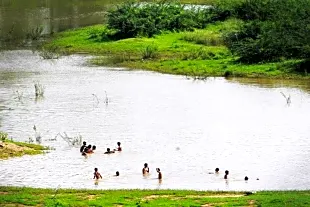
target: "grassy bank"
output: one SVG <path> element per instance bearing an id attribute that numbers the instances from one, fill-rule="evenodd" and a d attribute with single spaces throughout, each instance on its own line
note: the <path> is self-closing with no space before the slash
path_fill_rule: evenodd
<path id="1" fill-rule="evenodd" d="M 5 187 L 0 187 L 0 205 L 3 206 L 120 206 L 204 206 L 266 206 L 270 207 L 277 206 L 296 206 L 301 207 L 310 205 L 310 191 L 265 191 L 259 192 L 249 195 L 243 192 L 211 192 L 195 191 L 173 190 L 65 190 L 39 189 L 27 188 Z"/>
<path id="2" fill-rule="evenodd" d="M 45 147 L 40 145 L 27 143 L 21 142 L 17 142 L 10 140 L 7 139 L 7 134 L 2 132 L 0 132 L 1 140 L 3 141 L 0 141 L 0 160 L 2 159 L 6 159 L 11 157 L 15 157 L 25 155 L 33 155 L 42 154 L 44 151 L 45 150 L 49 149 Z"/>
<path id="3" fill-rule="evenodd" d="M 294 60 L 271 63 L 257 64 L 242 64 L 237 62 L 235 58 L 224 45 L 222 36 L 228 31 L 232 31 L 243 23 L 239 20 L 231 19 L 224 22 L 219 22 L 211 24 L 204 29 L 201 29 L 190 32 L 168 32 L 157 35 L 151 38 L 131 38 L 114 41 L 102 39 L 105 34 L 110 32 L 105 25 L 97 25 L 63 32 L 55 35 L 51 41 L 44 45 L 44 50 L 64 54 L 85 53 L 98 56 L 91 61 L 97 65 L 124 67 L 135 69 L 144 69 L 164 73 L 193 76 L 228 76 L 241 77 L 294 78 L 296 79 L 309 78 L 309 75 L 294 72 L 293 67 L 300 60 Z"/>

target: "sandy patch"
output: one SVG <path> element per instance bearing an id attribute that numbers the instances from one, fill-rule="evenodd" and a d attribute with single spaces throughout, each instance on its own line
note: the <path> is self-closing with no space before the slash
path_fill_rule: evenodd
<path id="1" fill-rule="evenodd" d="M 34 149 L 25 146 L 21 147 L 23 146 L 19 146 L 15 144 L 11 143 L 2 143 L 3 147 L 3 148 L 0 148 L 1 149 L 5 149 L 5 148 L 16 152 L 21 152 L 27 150 L 32 150 Z"/>
<path id="2" fill-rule="evenodd" d="M 188 198 L 232 198 L 245 196 L 242 194 L 219 194 L 217 195 L 191 195 L 185 196 Z"/>
<path id="3" fill-rule="evenodd" d="M 253 200 L 251 200 L 247 203 L 249 203 L 249 207 L 255 207 L 256 206 L 255 203 L 257 201 Z"/>
<path id="4" fill-rule="evenodd" d="M 175 196 L 171 195 L 149 195 L 151 196 L 147 196 L 142 199 L 142 200 L 146 201 L 144 200 L 152 200 L 160 198 L 172 198 Z"/>

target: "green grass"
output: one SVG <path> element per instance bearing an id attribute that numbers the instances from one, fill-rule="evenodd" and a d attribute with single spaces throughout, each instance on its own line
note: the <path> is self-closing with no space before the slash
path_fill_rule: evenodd
<path id="1" fill-rule="evenodd" d="M 224 22 L 219 22 L 214 24 L 210 24 L 207 28 L 188 32 L 181 32 L 177 33 L 171 32 L 166 32 L 151 38 L 132 38 L 115 41 L 109 40 L 101 37 L 101 34 L 113 33 L 113 31 L 108 30 L 105 25 L 97 25 L 63 32 L 55 35 L 50 42 L 46 43 L 43 48 L 49 50 L 64 54 L 82 53 L 86 53 L 97 56 L 90 62 L 97 65 L 125 67 L 133 69 L 142 69 L 155 71 L 163 73 L 175 74 L 193 76 L 224 76 L 228 75 L 238 77 L 294 78 L 295 79 L 309 78 L 309 75 L 294 72 L 294 65 L 300 62 L 300 60 L 284 60 L 281 62 L 257 64 L 248 65 L 237 63 L 237 58 L 231 54 L 227 47 L 224 46 L 222 37 L 226 32 L 236 30 L 243 22 L 235 19 L 231 19 Z M 145 54 L 149 48 L 156 48 L 156 54 L 146 57 Z"/>
<path id="2" fill-rule="evenodd" d="M 0 187 L 0 206 L 78 206 L 152 206 L 207 206 L 262 206 L 275 207 L 292 206 L 305 207 L 310 205 L 310 191 L 263 191 L 248 195 L 243 192 L 196 191 L 176 190 L 85 190 L 61 189 L 57 190 L 49 189 L 20 188 L 16 187 Z"/>
<path id="3" fill-rule="evenodd" d="M 0 148 L 0 159 L 6 159 L 12 157 L 16 157 L 26 155 L 35 155 L 44 153 L 45 150 L 48 150 L 48 148 L 40 145 L 27 143 L 21 142 L 17 142 L 9 140 L 6 140 L 0 144 L 4 146 Z M 8 143 L 11 146 L 9 147 L 8 148 Z"/>

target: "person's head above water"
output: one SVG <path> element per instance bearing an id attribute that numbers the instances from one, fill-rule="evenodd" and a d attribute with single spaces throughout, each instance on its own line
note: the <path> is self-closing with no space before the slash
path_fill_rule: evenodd
<path id="1" fill-rule="evenodd" d="M 121 144 L 121 142 L 117 142 L 117 145 L 120 146 Z"/>
<path id="2" fill-rule="evenodd" d="M 147 168 L 148 166 L 147 162 L 146 164 L 145 162 L 144 167 Z"/>
<path id="3" fill-rule="evenodd" d="M 98 168 L 94 168 L 94 171 L 97 172 L 98 170 Z"/>
<path id="4" fill-rule="evenodd" d="M 116 176 L 119 176 L 119 171 L 116 171 Z"/>
<path id="5" fill-rule="evenodd" d="M 110 148 L 107 148 L 107 152 L 110 152 Z"/>
<path id="6" fill-rule="evenodd" d="M 87 146 L 86 145 L 86 141 L 83 141 L 83 145 Z"/>
<path id="7" fill-rule="evenodd" d="M 219 172 L 219 168 L 216 168 L 215 171 L 217 174 Z"/>
<path id="8" fill-rule="evenodd" d="M 96 146 L 94 144 L 92 147 L 92 150 L 96 150 Z"/>
<path id="9" fill-rule="evenodd" d="M 246 175 L 244 179 L 246 181 L 249 179 Z"/>
<path id="10" fill-rule="evenodd" d="M 90 149 L 91 149 L 92 145 L 88 145 L 87 148 Z"/>
<path id="11" fill-rule="evenodd" d="M 156 168 L 156 171 L 159 172 L 160 172 L 160 168 Z"/>
<path id="12" fill-rule="evenodd" d="M 225 174 L 228 175 L 229 173 L 229 171 L 227 170 L 225 170 Z"/>

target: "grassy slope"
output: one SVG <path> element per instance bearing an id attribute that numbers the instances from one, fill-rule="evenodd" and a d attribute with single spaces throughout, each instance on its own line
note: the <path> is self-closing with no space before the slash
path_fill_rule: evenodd
<path id="1" fill-rule="evenodd" d="M 100 56 L 91 61 L 97 65 L 120 66 L 135 69 L 145 69 L 165 73 L 196 76 L 223 76 L 228 73 L 238 77 L 270 77 L 293 78 L 309 78 L 310 76 L 305 76 L 291 72 L 290 65 L 298 61 L 289 61 L 278 63 L 259 64 L 251 65 L 239 64 L 235 62 L 235 57 L 232 56 L 227 48 L 223 45 L 221 36 L 224 31 L 231 30 L 241 22 L 235 20 L 229 20 L 225 22 L 209 25 L 205 30 L 197 30 L 193 32 L 167 33 L 155 36 L 154 38 L 133 38 L 116 41 L 98 41 L 99 34 L 108 31 L 104 25 L 97 25 L 69 31 L 57 34 L 52 41 L 46 44 L 43 48 L 59 51 L 67 54 L 76 53 L 87 53 Z M 157 48 L 157 56 L 151 59 L 143 60 L 142 56 L 148 46 L 153 48 Z"/>
<path id="2" fill-rule="evenodd" d="M 24 143 L 22 142 L 18 142 L 7 140 L 5 142 L 1 143 L 0 144 L 4 146 L 0 148 L 0 159 L 6 159 L 11 157 L 15 157 L 25 155 L 31 155 L 42 154 L 47 148 L 43 146 L 35 144 Z"/>
<path id="3" fill-rule="evenodd" d="M 20 206 L 24 205 L 29 206 L 204 206 L 266 206 L 270 207 L 277 206 L 296 206 L 301 207 L 306 206 L 310 206 L 310 191 L 266 191 L 258 192 L 254 194 L 246 196 L 241 192 L 212 192 L 194 191 L 172 190 L 66 190 L 40 189 L 27 188 L 5 187 L 0 187 L 0 206 Z"/>

